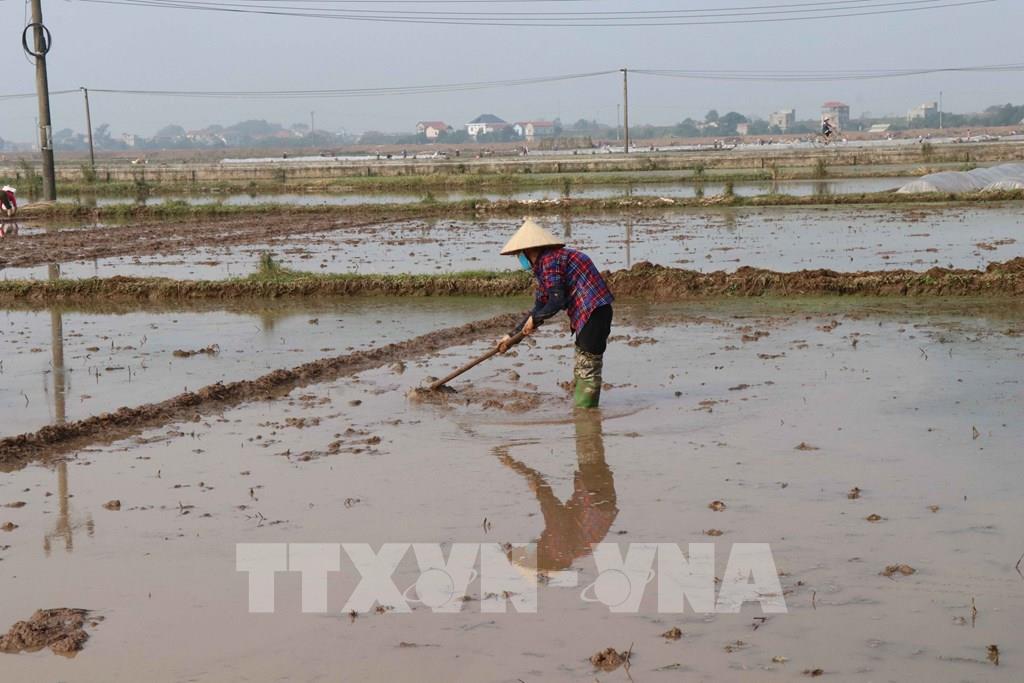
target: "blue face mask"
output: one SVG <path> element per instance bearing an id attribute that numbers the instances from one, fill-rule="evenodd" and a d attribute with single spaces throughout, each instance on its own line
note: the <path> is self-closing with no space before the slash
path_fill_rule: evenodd
<path id="1" fill-rule="evenodd" d="M 518 259 L 519 263 L 523 270 L 532 271 L 533 267 L 529 260 L 524 253 L 520 252 L 518 255 Z"/>

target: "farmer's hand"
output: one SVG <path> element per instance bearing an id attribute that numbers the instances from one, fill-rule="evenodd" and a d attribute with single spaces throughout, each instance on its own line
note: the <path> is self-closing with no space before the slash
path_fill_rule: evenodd
<path id="1" fill-rule="evenodd" d="M 498 341 L 497 345 L 497 349 L 499 353 L 504 353 L 510 348 L 511 336 L 506 334 Z"/>
<path id="2" fill-rule="evenodd" d="M 524 336 L 528 336 L 533 333 L 536 329 L 532 316 L 527 319 L 527 320 L 523 327 L 522 331 Z"/>

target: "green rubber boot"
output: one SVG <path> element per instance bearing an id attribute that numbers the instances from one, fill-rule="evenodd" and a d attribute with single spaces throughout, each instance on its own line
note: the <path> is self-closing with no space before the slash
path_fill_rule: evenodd
<path id="1" fill-rule="evenodd" d="M 598 408 L 602 384 L 603 356 L 596 354 L 591 354 L 577 347 L 576 352 L 574 372 L 574 405 L 579 408 Z"/>
<path id="2" fill-rule="evenodd" d="M 577 408 L 598 408 L 601 390 L 601 385 L 600 380 L 595 380 L 590 378 L 582 379 L 577 378 L 575 382 L 574 391 L 574 403 Z"/>

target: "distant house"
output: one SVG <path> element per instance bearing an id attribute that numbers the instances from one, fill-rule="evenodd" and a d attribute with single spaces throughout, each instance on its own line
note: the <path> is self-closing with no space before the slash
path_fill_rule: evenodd
<path id="1" fill-rule="evenodd" d="M 749 128 L 750 124 L 747 122 L 742 122 L 736 125 L 736 133 L 741 136 L 745 136 L 749 134 Z"/>
<path id="2" fill-rule="evenodd" d="M 822 118 L 830 118 L 833 124 L 837 126 L 840 130 L 846 129 L 849 125 L 850 121 L 850 107 L 844 103 L 837 101 L 827 101 L 822 106 Z"/>
<path id="3" fill-rule="evenodd" d="M 556 127 L 554 121 L 531 121 L 517 122 L 512 126 L 516 135 L 528 141 L 534 141 L 535 139 L 550 138 L 554 137 L 556 133 Z"/>
<path id="4" fill-rule="evenodd" d="M 435 140 L 439 138 L 441 134 L 450 132 L 454 129 L 443 121 L 421 121 L 416 124 L 416 134 L 425 136 L 427 140 Z"/>
<path id="5" fill-rule="evenodd" d="M 776 111 L 769 116 L 768 123 L 770 127 L 777 127 L 784 133 L 794 127 L 796 120 L 796 114 L 795 109 Z"/>
<path id="6" fill-rule="evenodd" d="M 877 123 L 870 126 L 868 133 L 880 134 L 889 132 L 891 128 L 891 124 L 887 123 Z"/>
<path id="7" fill-rule="evenodd" d="M 495 132 L 509 127 L 509 124 L 500 118 L 492 114 L 483 114 L 466 124 L 466 129 L 469 136 L 475 138 L 481 135 Z"/>
<path id="8" fill-rule="evenodd" d="M 929 103 L 925 103 L 914 109 L 908 111 L 907 118 L 908 123 L 918 120 L 925 120 L 925 121 L 938 116 L 938 103 L 933 101 Z"/>
<path id="9" fill-rule="evenodd" d="M 136 134 L 124 133 L 122 136 L 122 140 L 127 147 L 134 147 L 138 144 L 139 138 Z"/>

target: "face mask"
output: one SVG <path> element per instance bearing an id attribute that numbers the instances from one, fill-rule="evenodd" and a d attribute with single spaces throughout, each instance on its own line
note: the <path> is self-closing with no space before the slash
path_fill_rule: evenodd
<path id="1" fill-rule="evenodd" d="M 522 269 L 528 271 L 532 271 L 532 265 L 529 260 L 524 253 L 520 252 L 518 255 L 518 260 Z"/>

